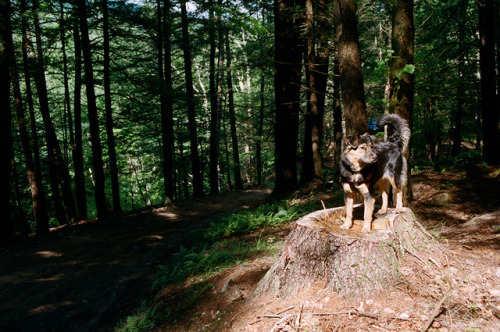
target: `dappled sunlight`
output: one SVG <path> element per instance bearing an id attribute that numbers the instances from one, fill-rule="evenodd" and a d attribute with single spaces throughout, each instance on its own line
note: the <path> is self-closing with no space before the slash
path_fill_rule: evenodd
<path id="1" fill-rule="evenodd" d="M 52 251 L 37 251 L 39 252 L 35 252 L 34 254 L 42 258 L 49 258 L 58 257 L 62 257 L 63 255 L 64 254 Z"/>
<path id="2" fill-rule="evenodd" d="M 34 280 L 34 282 L 45 282 L 58 281 L 62 279 L 65 275 L 64 273 L 60 273 L 58 274 L 57 274 L 47 278 L 39 278 Z"/>
<path id="3" fill-rule="evenodd" d="M 29 310 L 28 313 L 31 315 L 41 314 L 42 313 L 52 311 L 63 307 L 67 307 L 73 305 L 73 301 L 66 300 L 68 301 L 64 301 L 57 303 L 47 303 Z"/>

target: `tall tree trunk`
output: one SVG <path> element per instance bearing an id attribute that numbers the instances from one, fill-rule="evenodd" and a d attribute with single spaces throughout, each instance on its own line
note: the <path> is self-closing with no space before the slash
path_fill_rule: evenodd
<path id="1" fill-rule="evenodd" d="M 77 4 L 80 26 L 82 49 L 84 63 L 85 77 L 85 81 L 87 96 L 87 104 L 91 141 L 92 143 L 93 167 L 95 182 L 95 186 L 94 190 L 98 219 L 105 219 L 109 214 L 105 192 L 105 179 L 103 166 L 102 153 L 98 115 L 94 85 L 93 67 L 91 55 L 91 48 L 87 18 L 86 0 L 78 0 Z"/>
<path id="2" fill-rule="evenodd" d="M 334 5 L 334 12 L 336 28 L 337 48 L 337 52 L 340 70 L 340 74 L 342 89 L 342 100 L 346 131 L 346 135 L 356 135 L 364 133 L 368 131 L 367 122 L 366 109 L 360 51 L 358 36 L 357 21 L 355 4 L 355 0 L 335 0 Z"/>
<path id="3" fill-rule="evenodd" d="M 172 86 L 171 57 L 171 26 L 170 17 L 171 5 L 170 0 L 164 0 L 163 13 L 163 33 L 160 39 L 163 40 L 164 48 L 164 77 L 164 89 L 163 93 L 164 99 L 164 109 L 162 106 L 162 113 L 161 117 L 162 127 L 162 135 L 164 179 L 164 189 L 165 201 L 166 203 L 173 198 L 174 192 L 174 168 L 173 164 L 174 160 L 173 110 Z"/>
<path id="4" fill-rule="evenodd" d="M 215 60 L 216 54 L 215 19 L 213 5 L 213 0 L 209 1 L 209 38 L 210 44 L 209 67 L 210 110 L 210 141 L 209 164 L 209 176 L 210 194 L 219 194 L 218 152 L 218 111 L 218 94 L 216 84 L 216 69 Z"/>
<path id="5" fill-rule="evenodd" d="M 33 95 L 31 84 L 31 72 L 32 62 L 28 54 L 28 49 L 32 50 L 32 47 L 29 42 L 27 31 L 26 2 L 23 0 L 21 3 L 21 18 L 22 42 L 23 72 L 25 84 L 25 90 L 26 100 L 28 107 L 29 119 L 29 123 L 32 137 L 33 157 L 35 177 L 37 179 L 38 195 L 44 202 L 39 204 L 44 204 L 45 211 L 48 215 L 48 208 L 45 196 L 45 188 L 43 182 L 39 143 L 37 126 L 34 108 Z"/>
<path id="6" fill-rule="evenodd" d="M 494 5 L 493 0 L 480 0 L 478 4 L 479 29 L 480 45 L 479 49 L 480 53 L 481 91 L 481 108 L 482 122 L 483 144 L 483 157 L 486 163 L 495 164 L 500 162 L 500 154 L 498 153 L 499 139 L 499 128 L 498 130 L 499 118 L 498 109 L 496 104 L 495 85 L 496 87 L 495 74 L 495 63 L 494 36 L 495 28 Z"/>
<path id="7" fill-rule="evenodd" d="M 182 39 L 182 44 L 184 57 L 186 88 L 189 130 L 191 157 L 191 164 L 193 176 L 193 194 L 196 198 L 204 195 L 203 190 L 203 183 L 201 177 L 198 144 L 198 139 L 196 123 L 195 106 L 195 100 L 193 86 L 191 52 L 188 29 L 187 15 L 186 0 L 181 0 L 181 17 Z"/>
<path id="8" fill-rule="evenodd" d="M 334 60 L 333 71 L 333 120 L 334 124 L 333 127 L 334 140 L 335 144 L 334 149 L 334 168 L 335 166 L 334 179 L 336 180 L 339 178 L 340 174 L 339 166 L 341 150 L 342 128 L 342 112 L 341 105 L 340 88 L 341 84 L 340 75 L 340 68 L 338 58 L 338 50 L 336 51 Z"/>
<path id="9" fill-rule="evenodd" d="M 317 55 L 314 62 L 314 69 L 313 73 L 315 80 L 314 87 L 312 91 L 316 97 L 310 99 L 315 101 L 311 110 L 313 118 L 312 137 L 312 147 L 315 177 L 324 183 L 323 165 L 321 151 L 324 127 L 325 100 L 326 98 L 328 74 L 329 60 L 329 53 L 328 38 L 323 32 L 318 38 L 317 43 Z M 320 0 L 317 5 L 318 18 L 317 19 L 317 31 L 323 31 L 327 28 L 328 24 L 326 16 L 327 5 L 325 0 Z"/>
<path id="10" fill-rule="evenodd" d="M 262 159 L 262 152 L 263 130 L 264 119 L 265 105 L 265 80 L 264 67 L 261 68 L 260 89 L 260 101 L 258 118 L 257 127 L 256 154 L 257 174 L 257 185 L 261 186 L 263 182 L 262 179 L 263 168 Z"/>
<path id="11" fill-rule="evenodd" d="M 122 211 L 120 199 L 120 189 L 118 175 L 118 169 L 114 134 L 113 132 L 114 124 L 112 112 L 111 86 L 110 75 L 110 55 L 109 18 L 108 1 L 104 0 L 102 1 L 103 13 L 103 38 L 104 52 L 103 65 L 104 89 L 106 123 L 107 143 L 109 160 L 112 191 L 113 211 L 115 213 L 121 213 Z"/>
<path id="12" fill-rule="evenodd" d="M 73 119 L 72 118 L 71 107 L 71 103 L 69 87 L 68 72 L 68 62 L 66 52 L 66 36 L 65 38 L 66 25 L 64 15 L 64 2 L 61 0 L 59 1 L 60 9 L 60 20 L 59 27 L 60 31 L 61 49 L 63 57 L 63 70 L 64 92 L 64 104 L 65 112 L 68 123 L 68 130 L 69 142 L 72 152 L 74 148 Z M 68 159 L 68 154 L 65 146 L 65 155 L 67 161 Z"/>
<path id="13" fill-rule="evenodd" d="M 12 37 L 12 34 L 9 34 L 10 37 L 8 41 L 8 52 L 13 52 L 10 55 L 11 59 L 11 74 L 12 86 L 14 94 L 14 104 L 16 111 L 17 123 L 18 129 L 20 133 L 23 152 L 25 162 L 32 196 L 33 216 L 36 226 L 36 234 L 40 235 L 49 233 L 49 221 L 43 189 L 41 191 L 41 179 L 37 177 L 35 170 L 35 166 L 32 155 L 27 126 L 28 120 L 25 115 L 19 80 L 19 75 L 15 61 L 14 49 Z"/>
<path id="14" fill-rule="evenodd" d="M 453 113 L 453 135 L 452 156 L 455 157 L 460 153 L 462 140 L 462 122 L 465 100 L 464 91 L 466 90 L 464 78 L 465 72 L 464 66 L 465 58 L 465 26 L 460 20 L 466 18 L 467 6 L 467 2 L 464 2 L 459 11 L 457 24 L 458 28 L 459 48 L 459 54 L 457 70 L 458 78 L 456 93 L 457 91 L 457 101 L 456 108 Z"/>
<path id="15" fill-rule="evenodd" d="M 10 75 L 9 71 L 11 63 L 11 58 L 9 55 L 8 41 L 11 36 L 9 36 L 11 30 L 10 9 L 10 0 L 0 0 L 0 155 L 3 157 L 0 165 L 0 172 L 2 179 L 0 188 L 2 200 L 1 199 L 0 207 L 3 215 L 0 219 L 0 238 L 3 240 L 12 240 L 15 235 L 14 226 L 12 218 L 12 209 L 10 200 L 11 192 L 11 181 L 12 169 L 11 165 L 12 147 L 11 125 L 10 92 Z"/>
<path id="16" fill-rule="evenodd" d="M 304 116 L 304 136 L 302 165 L 300 183 L 304 184 L 314 179 L 314 166 L 312 146 L 312 137 L 313 117 L 312 108 L 316 106 L 316 95 L 314 91 L 315 81 L 314 73 L 315 61 L 315 48 L 316 38 L 314 22 L 314 12 L 312 0 L 305 0 L 304 3 L 305 10 L 304 23 L 305 26 L 303 38 L 305 70 L 307 103 L 307 110 Z"/>
<path id="17" fill-rule="evenodd" d="M 413 0 L 395 0 L 393 4 L 393 21 L 391 42 L 393 51 L 393 59 L 391 65 L 391 83 L 390 90 L 389 109 L 391 113 L 396 113 L 408 121 L 410 128 L 413 128 L 414 73 L 414 6 Z M 406 207 L 411 199 L 411 179 L 410 175 L 411 167 L 411 149 L 408 147 L 408 151 L 402 151 L 408 163 L 408 180 L 405 188 L 403 188 L 403 200 Z M 410 140 L 409 146 L 412 145 Z"/>
<path id="18" fill-rule="evenodd" d="M 236 124 L 236 119 L 234 103 L 234 93 L 232 77 L 232 64 L 229 34 L 226 34 L 225 42 L 226 44 L 227 70 L 227 77 L 228 99 L 228 108 L 230 124 L 230 131 L 232 146 L 232 153 L 234 168 L 233 167 L 235 186 L 236 190 L 240 190 L 243 188 L 243 184 L 241 174 L 241 169 L 239 152 L 239 148 Z"/>
<path id="19" fill-rule="evenodd" d="M 50 176 L 53 190 L 54 200 L 56 207 L 56 212 L 59 222 L 65 223 L 69 220 L 71 222 L 75 222 L 77 218 L 76 212 L 76 208 L 70 183 L 70 176 L 63 157 L 50 114 L 44 64 L 41 35 L 41 31 L 38 13 L 38 2 L 34 1 L 33 5 L 34 13 L 34 22 L 37 56 L 37 64 L 36 68 L 35 79 L 43 121 L 45 126 L 45 133 L 48 151 Z M 60 205 L 61 200 L 65 203 L 66 209 L 67 219 L 63 212 Z M 59 183 L 62 191 L 62 197 L 59 193 Z"/>
<path id="20" fill-rule="evenodd" d="M 75 66 L 74 70 L 75 74 L 74 82 L 74 119 L 75 141 L 73 151 L 73 158 L 75 177 L 75 193 L 79 217 L 81 219 L 86 219 L 88 218 L 84 168 L 83 150 L 82 115 L 81 99 L 82 77 L 81 43 L 79 33 L 79 25 L 76 21 L 73 30 L 73 35 L 75 58 Z"/>
<path id="21" fill-rule="evenodd" d="M 300 106 L 300 83 L 302 63 L 301 59 L 302 50 L 298 44 L 299 36 L 298 28 L 294 23 L 294 17 L 293 13 L 295 1 L 291 0 L 274 0 L 275 24 L 275 59 L 274 63 L 275 73 L 275 96 L 276 112 L 274 133 L 275 137 L 275 159 L 276 181 L 273 195 L 278 196 L 289 193 L 297 188 L 297 147 Z"/>

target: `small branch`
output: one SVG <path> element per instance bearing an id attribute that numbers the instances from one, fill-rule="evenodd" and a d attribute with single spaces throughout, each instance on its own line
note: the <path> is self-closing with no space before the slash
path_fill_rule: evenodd
<path id="1" fill-rule="evenodd" d="M 391 316 L 373 313 L 366 312 L 350 311 L 339 311 L 341 312 L 336 312 L 316 313 L 305 313 L 303 314 L 310 315 L 322 316 L 333 315 L 340 315 L 345 314 L 363 316 L 377 319 L 380 318 L 388 319 L 401 320 L 409 320 L 409 318 L 404 318 L 395 316 Z"/>
<path id="2" fill-rule="evenodd" d="M 275 314 L 278 315 L 279 315 L 294 308 L 294 306 L 291 306 L 287 308 L 282 310 Z"/>
<path id="3" fill-rule="evenodd" d="M 406 251 L 410 254 L 417 258 L 419 260 L 427 267 L 429 267 L 429 265 L 420 257 L 415 253 L 409 250 L 408 248 L 404 247 L 405 251 Z"/>
<path id="4" fill-rule="evenodd" d="M 296 320 L 296 324 L 295 324 L 297 329 L 299 328 L 300 324 L 301 316 L 303 308 L 303 304 L 301 302 L 299 313 Z"/>
<path id="5" fill-rule="evenodd" d="M 450 286 L 450 288 L 447 293 L 443 296 L 436 306 L 432 314 L 424 326 L 420 331 L 421 332 L 425 332 L 431 325 L 436 317 L 442 312 L 442 308 L 441 307 L 445 300 L 451 295 L 454 288 Z"/>
<path id="6" fill-rule="evenodd" d="M 261 314 L 263 315 L 258 315 L 255 317 L 260 318 L 280 318 L 284 317 L 282 315 L 272 314 Z"/>

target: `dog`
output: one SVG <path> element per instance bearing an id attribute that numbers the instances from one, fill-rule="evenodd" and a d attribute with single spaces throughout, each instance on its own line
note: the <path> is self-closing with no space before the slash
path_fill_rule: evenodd
<path id="1" fill-rule="evenodd" d="M 364 199 L 364 218 L 362 232 L 366 233 L 371 231 L 372 217 L 375 203 L 374 190 L 377 185 L 382 195 L 382 207 L 376 214 L 383 214 L 387 213 L 389 184 L 393 187 L 396 194 L 396 213 L 401 213 L 403 209 L 403 188 L 407 182 L 407 161 L 404 155 L 408 148 L 411 134 L 408 122 L 397 114 L 387 114 L 380 118 L 377 124 L 377 128 L 382 128 L 386 125 L 392 125 L 394 132 L 388 137 L 387 141 L 378 142 L 376 137 L 367 133 L 357 136 L 347 136 L 342 141 L 340 164 L 340 173 L 345 199 L 346 217 L 341 229 L 349 229 L 352 225 L 354 196 L 360 192 Z"/>

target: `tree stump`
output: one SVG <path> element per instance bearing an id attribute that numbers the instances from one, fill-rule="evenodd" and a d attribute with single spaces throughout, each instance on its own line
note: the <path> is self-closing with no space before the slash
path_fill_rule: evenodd
<path id="1" fill-rule="evenodd" d="M 345 214 L 345 207 L 340 207 L 316 211 L 297 220 L 291 232 L 285 241 L 280 255 L 275 263 L 259 283 L 253 293 L 254 298 L 263 295 L 274 295 L 284 298 L 297 294 L 300 290 L 308 288 L 314 285 L 326 288 L 337 293 L 344 298 L 354 298 L 366 296 L 398 283 L 401 279 L 398 263 L 400 257 L 405 255 L 405 252 L 415 253 L 432 245 L 435 241 L 418 222 L 411 210 L 407 208 L 400 214 L 389 213 L 374 220 L 371 233 L 361 233 L 361 221 L 364 207 L 359 205 L 354 210 L 354 226 L 349 230 L 341 230 L 342 218 Z"/>

